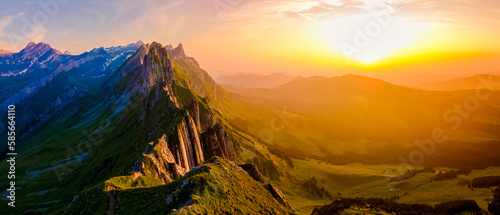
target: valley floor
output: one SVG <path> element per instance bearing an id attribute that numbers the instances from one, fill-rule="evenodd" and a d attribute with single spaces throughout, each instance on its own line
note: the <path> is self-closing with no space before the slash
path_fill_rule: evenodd
<path id="1" fill-rule="evenodd" d="M 473 178 L 491 175 L 499 175 L 500 167 L 490 167 L 480 170 L 473 170 L 467 175 L 460 175 L 456 178 L 448 180 L 436 181 L 434 179 L 439 171 L 445 172 L 456 169 L 445 167 L 435 167 L 436 173 L 420 173 L 402 181 L 388 183 L 387 178 L 397 176 L 398 164 L 387 164 L 371 165 L 356 163 L 345 165 L 334 165 L 312 159 L 304 160 L 293 159 L 293 168 L 267 150 L 266 146 L 254 140 L 251 145 L 243 147 L 252 148 L 274 161 L 281 173 L 280 181 L 275 183 L 282 190 L 291 206 L 301 214 L 310 214 L 315 207 L 330 204 L 332 200 L 325 198 L 320 198 L 306 191 L 303 186 L 304 181 L 316 177 L 319 187 L 323 187 L 332 194 L 332 198 L 345 197 L 371 197 L 388 198 L 395 197 L 397 203 L 413 203 L 434 205 L 438 203 L 455 200 L 475 200 L 481 209 L 487 211 L 488 204 L 493 198 L 493 188 L 476 188 L 472 189 L 468 187 Z M 244 152 L 251 154 L 246 148 Z M 417 167 L 418 170 L 424 167 Z"/>

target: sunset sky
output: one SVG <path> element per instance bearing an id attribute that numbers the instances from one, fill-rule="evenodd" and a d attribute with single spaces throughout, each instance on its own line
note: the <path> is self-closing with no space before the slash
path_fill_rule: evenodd
<path id="1" fill-rule="evenodd" d="M 496 0 L 334 0 L 311 1 L 291 0 L 116 0 L 105 1 L 97 0 L 82 1 L 74 0 L 60 0 L 57 6 L 43 6 L 45 2 L 58 2 L 57 0 L 45 0 L 35 1 L 9 0 L 2 2 L 0 13 L 0 48 L 9 51 L 19 51 L 30 41 L 49 43 L 55 48 L 78 54 L 96 47 L 123 45 L 141 40 L 147 43 L 155 41 L 165 44 L 183 44 L 187 54 L 196 58 L 204 69 L 214 76 L 231 73 L 248 72 L 264 74 L 278 72 L 302 76 L 319 75 L 332 76 L 352 73 L 380 78 L 397 83 L 423 82 L 485 73 L 500 74 L 500 1 Z"/>

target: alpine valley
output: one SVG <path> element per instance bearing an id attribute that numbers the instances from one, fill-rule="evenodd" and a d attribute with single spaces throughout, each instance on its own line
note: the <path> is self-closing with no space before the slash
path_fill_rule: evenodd
<path id="1" fill-rule="evenodd" d="M 286 83 L 254 78 L 252 84 L 231 83 L 231 77 L 225 77 L 224 88 L 216 83 L 194 58 L 187 56 L 181 43 L 176 47 L 153 42 L 146 44 L 141 41 L 124 46 L 94 49 L 79 55 L 59 51 L 44 43 L 31 43 L 18 53 L 0 51 L 0 140 L 7 140 L 9 104 L 16 107 L 16 131 L 15 208 L 7 207 L 9 192 L 4 190 L 0 214 L 312 214 L 358 213 L 363 214 L 421 214 L 486 213 L 500 210 L 498 192 L 491 188 L 500 185 L 500 100 L 498 77 L 483 75 L 468 79 L 467 85 L 484 84 L 479 91 L 470 88 L 447 90 L 434 84 L 430 90 L 411 88 L 361 76 L 349 75 L 338 77 L 286 77 Z M 2 147 L 1 173 L 9 172 L 7 149 L 5 143 Z M 468 98 L 475 94 L 478 106 Z M 271 83 L 262 86 L 253 82 Z"/>

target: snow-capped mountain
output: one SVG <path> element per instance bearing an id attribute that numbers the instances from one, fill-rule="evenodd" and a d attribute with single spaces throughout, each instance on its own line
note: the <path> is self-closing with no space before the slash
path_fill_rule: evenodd
<path id="1" fill-rule="evenodd" d="M 74 100 L 86 95 L 95 93 L 98 87 L 108 79 L 111 74 L 129 58 L 144 44 L 140 41 L 124 46 L 104 48 L 97 48 L 79 55 L 69 55 L 53 48 L 49 45 L 44 43 L 29 43 L 24 49 L 17 53 L 8 53 L 0 55 L 0 111 L 5 114 L 5 108 L 9 105 L 16 105 L 18 111 L 24 113 L 20 116 L 20 120 L 28 125 L 38 124 L 44 122 L 48 115 L 70 103 Z M 5 127 L 0 124 L 0 132 Z"/>

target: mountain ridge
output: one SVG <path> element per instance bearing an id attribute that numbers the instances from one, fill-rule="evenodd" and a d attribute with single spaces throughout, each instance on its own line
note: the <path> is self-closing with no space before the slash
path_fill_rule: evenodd
<path id="1" fill-rule="evenodd" d="M 485 89 L 489 89 L 483 84 L 487 82 L 500 83 L 500 76 L 497 76 L 489 74 L 482 74 L 461 78 L 457 78 L 449 80 L 434 83 L 424 84 L 416 86 L 423 89 L 431 90 L 448 91 L 464 90 Z"/>
<path id="2" fill-rule="evenodd" d="M 30 43 L 20 52 L 0 56 L 0 67 L 2 74 L 0 81 L 2 90 L 0 94 L 0 110 L 4 111 L 7 105 L 16 105 L 21 117 L 18 127 L 18 133 L 23 136 L 27 134 L 37 127 L 41 126 L 51 117 L 66 106 L 86 95 L 96 93 L 96 89 L 107 79 L 109 73 L 113 71 L 127 59 L 127 55 L 136 51 L 136 47 L 132 44 L 107 50 L 103 48 L 95 49 L 77 56 L 61 55 L 49 45 L 44 43 Z M 2 121 L 0 128 L 0 137 L 4 135 L 5 125 Z"/>
<path id="3" fill-rule="evenodd" d="M 217 93 L 213 90 L 221 90 L 207 74 L 199 66 L 195 60 L 185 55 L 182 45 L 171 50 L 155 41 L 141 46 L 116 69 L 94 94 L 87 94 L 76 97 L 71 96 L 62 98 L 69 103 L 57 107 L 61 108 L 47 115 L 44 124 L 21 138 L 19 150 L 23 151 L 21 159 L 29 160 L 41 166 L 20 166 L 24 171 L 18 175 L 26 183 L 49 186 L 60 191 L 57 195 L 50 193 L 43 197 L 53 199 L 48 206 L 29 207 L 59 213 L 76 208 L 82 204 L 91 203 L 85 207 L 94 213 L 104 208 L 104 212 L 113 213 L 120 211 L 121 201 L 117 190 L 125 189 L 135 193 L 135 188 L 147 188 L 156 195 L 166 195 L 159 186 L 172 186 L 183 182 L 178 180 L 198 168 L 215 156 L 226 165 L 241 158 L 231 129 L 220 112 L 210 105 L 209 100 L 213 103 L 217 101 Z M 254 203 L 260 198 L 267 198 L 277 203 L 271 208 L 267 203 L 259 206 L 270 210 L 293 213 L 292 209 L 285 205 L 286 201 L 276 186 L 255 182 L 247 173 L 238 168 L 225 166 L 224 170 L 216 170 L 213 176 L 234 175 L 245 180 L 244 184 L 235 180 L 228 181 L 232 186 L 225 188 L 215 184 L 209 189 L 220 189 L 228 194 L 213 193 L 210 201 L 218 199 L 222 195 L 236 196 L 249 195 L 239 190 L 232 190 L 248 186 L 257 187 L 259 194 L 253 194 Z M 45 87 L 59 83 L 66 83 L 68 72 L 61 72 L 39 92 L 46 92 L 54 87 Z M 67 152 L 60 150 L 48 154 L 43 151 L 53 147 L 66 148 Z M 226 211 L 226 209 L 201 205 L 202 210 L 215 210 Z M 89 200 L 85 196 L 94 195 L 95 191 L 104 199 Z M 107 52 L 103 47 L 90 51 L 97 54 Z M 40 203 L 34 197 L 26 196 L 30 202 Z M 181 209 L 183 205 L 173 205 L 174 209 Z M 215 178 L 211 180 L 223 181 L 223 178 Z M 158 205 L 158 210 L 165 207 Z M 73 161 L 74 156 L 80 159 Z M 53 180 L 56 174 L 58 181 Z"/>
<path id="4" fill-rule="evenodd" d="M 300 77 L 291 76 L 281 73 L 275 73 L 267 75 L 262 75 L 251 73 L 237 73 L 232 75 L 222 75 L 215 78 L 215 81 L 220 84 L 225 86 L 239 88 L 270 88 L 278 86 L 286 83 Z"/>

